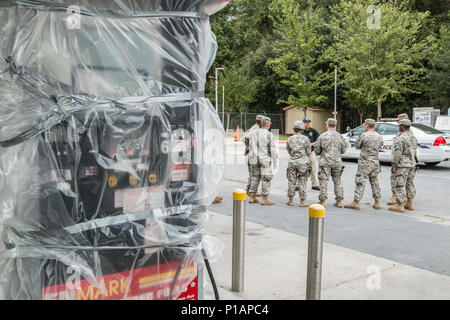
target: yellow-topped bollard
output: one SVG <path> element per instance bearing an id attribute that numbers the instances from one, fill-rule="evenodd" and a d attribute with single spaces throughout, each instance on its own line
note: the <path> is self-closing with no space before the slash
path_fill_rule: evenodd
<path id="1" fill-rule="evenodd" d="M 247 191 L 242 189 L 236 189 L 238 190 L 234 190 L 233 195 L 233 200 L 236 201 L 246 201 L 247 197 Z"/>
<path id="2" fill-rule="evenodd" d="M 309 207 L 309 222 L 308 245 L 307 283 L 306 300 L 320 300 L 321 288 L 322 259 L 323 245 L 323 235 L 325 211 L 325 207 L 319 204 L 314 204 Z"/>
<path id="3" fill-rule="evenodd" d="M 314 218 L 324 218 L 325 216 L 325 207 L 319 204 L 314 204 L 309 207 L 309 217 Z"/>
<path id="4" fill-rule="evenodd" d="M 233 192 L 233 224 L 232 247 L 232 290 L 236 292 L 242 292 L 244 289 L 244 269 L 245 247 L 245 212 L 246 208 L 247 192 L 241 189 L 238 189 Z"/>

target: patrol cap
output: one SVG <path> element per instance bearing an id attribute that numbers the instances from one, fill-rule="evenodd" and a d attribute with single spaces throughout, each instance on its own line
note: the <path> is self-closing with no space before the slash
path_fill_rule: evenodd
<path id="1" fill-rule="evenodd" d="M 256 118 L 257 121 L 262 121 L 264 117 L 263 115 L 257 115 Z"/>
<path id="2" fill-rule="evenodd" d="M 293 125 L 294 130 L 295 129 L 304 130 L 305 128 L 304 123 L 301 121 L 295 121 Z"/>
<path id="3" fill-rule="evenodd" d="M 364 124 L 366 124 L 370 126 L 374 126 L 376 123 L 377 122 L 373 119 L 366 119 Z"/>
<path id="4" fill-rule="evenodd" d="M 411 121 L 408 119 L 402 119 L 399 124 L 404 126 L 406 127 L 410 127 L 411 125 Z"/>
<path id="5" fill-rule="evenodd" d="M 405 119 L 409 119 L 409 118 L 408 114 L 404 113 L 400 114 L 399 114 L 397 118 L 398 120 Z"/>
<path id="6" fill-rule="evenodd" d="M 336 127 L 337 125 L 337 120 L 333 119 L 334 118 L 329 118 L 328 120 L 327 118 L 326 124 L 327 124 L 331 127 Z"/>
<path id="7" fill-rule="evenodd" d="M 267 117 L 263 117 L 262 123 L 265 124 L 269 123 L 272 124 L 271 119 L 272 118 Z"/>

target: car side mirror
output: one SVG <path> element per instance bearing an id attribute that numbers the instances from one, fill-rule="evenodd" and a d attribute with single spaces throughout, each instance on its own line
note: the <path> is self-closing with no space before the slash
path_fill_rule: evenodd
<path id="1" fill-rule="evenodd" d="M 347 133 L 348 132 L 352 129 L 348 126 L 347 128 L 346 128 Z"/>

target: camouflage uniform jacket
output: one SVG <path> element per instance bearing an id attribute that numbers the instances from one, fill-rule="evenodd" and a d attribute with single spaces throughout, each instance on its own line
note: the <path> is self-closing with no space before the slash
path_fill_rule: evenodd
<path id="1" fill-rule="evenodd" d="M 384 145 L 384 141 L 381 135 L 373 130 L 363 133 L 357 140 L 355 144 L 355 148 L 361 150 L 359 161 L 362 162 L 368 162 L 379 163 L 379 150 Z"/>
<path id="2" fill-rule="evenodd" d="M 394 138 L 394 143 L 395 141 L 402 133 L 403 132 L 398 132 L 396 136 Z M 413 133 L 412 134 L 412 130 L 409 130 L 408 132 L 411 136 L 415 137 Z"/>
<path id="3" fill-rule="evenodd" d="M 397 168 L 402 167 L 407 168 L 411 168 L 416 166 L 416 164 L 417 140 L 414 135 L 407 132 L 403 132 L 395 139 L 392 155 L 393 159 L 392 163 L 392 167 Z"/>
<path id="4" fill-rule="evenodd" d="M 309 164 L 309 158 L 311 154 L 311 144 L 309 138 L 299 133 L 297 133 L 289 138 L 286 145 L 286 149 L 290 156 L 290 163 L 297 165 L 305 165 Z"/>
<path id="5" fill-rule="evenodd" d="M 257 124 L 256 124 L 252 126 L 249 131 L 245 134 L 244 138 L 245 150 L 248 154 L 249 151 L 249 142 L 251 133 L 256 130 L 260 129 L 259 125 Z"/>
<path id="6" fill-rule="evenodd" d="M 341 155 L 345 153 L 347 146 L 345 139 L 337 132 L 334 130 L 330 130 L 320 135 L 314 148 L 315 153 L 320 157 L 319 166 L 324 167 L 338 167 L 342 166 L 342 160 Z"/>
<path id="7" fill-rule="evenodd" d="M 258 164 L 258 162 L 264 166 L 270 166 L 273 162 L 273 164 L 277 164 L 278 156 L 275 143 L 275 139 L 272 133 L 266 129 L 260 128 L 259 129 L 252 131 L 249 136 L 249 161 L 250 165 Z"/>

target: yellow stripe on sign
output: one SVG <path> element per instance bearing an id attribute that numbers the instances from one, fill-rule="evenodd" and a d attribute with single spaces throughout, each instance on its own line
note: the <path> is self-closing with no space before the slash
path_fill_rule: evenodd
<path id="1" fill-rule="evenodd" d="M 309 217 L 314 218 L 324 218 L 325 216 L 325 207 L 319 204 L 314 204 L 309 207 Z"/>
<path id="2" fill-rule="evenodd" d="M 145 277 L 139 279 L 139 284 L 141 285 L 158 281 L 173 278 L 175 275 L 176 271 L 172 271 L 159 274 L 158 274 Z M 195 267 L 190 267 L 187 269 L 185 269 L 181 271 L 179 275 L 181 276 L 194 273 L 195 271 Z"/>
<path id="3" fill-rule="evenodd" d="M 242 189 L 238 189 L 233 192 L 233 200 L 244 201 L 247 199 L 247 191 Z"/>

